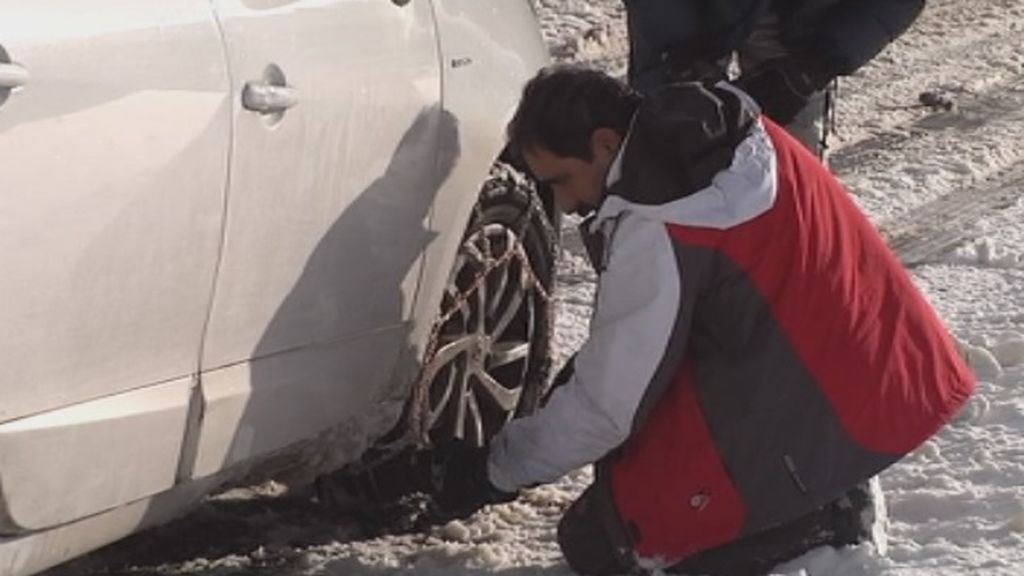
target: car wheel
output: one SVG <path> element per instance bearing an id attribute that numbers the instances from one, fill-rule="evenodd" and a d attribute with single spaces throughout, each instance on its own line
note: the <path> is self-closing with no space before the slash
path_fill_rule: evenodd
<path id="1" fill-rule="evenodd" d="M 546 384 L 549 366 L 553 308 L 550 300 L 557 236 L 531 181 L 507 165 L 497 163 L 486 182 L 451 271 L 419 381 L 414 429 L 433 446 L 456 439 L 482 446 L 513 418 L 534 412 L 538 405 Z"/>
<path id="2" fill-rule="evenodd" d="M 531 180 L 509 166 L 498 162 L 492 169 L 475 206 L 448 279 L 438 315 L 433 324 L 422 367 L 399 424 L 364 455 L 361 462 L 318 480 L 316 490 L 319 500 L 347 513 L 365 513 L 379 521 L 382 515 L 396 515 L 381 508 L 414 492 L 429 490 L 434 469 L 426 448 L 459 439 L 482 446 L 512 418 L 532 413 L 540 405 L 548 380 L 553 319 L 552 293 L 557 239 L 556 231 Z"/>

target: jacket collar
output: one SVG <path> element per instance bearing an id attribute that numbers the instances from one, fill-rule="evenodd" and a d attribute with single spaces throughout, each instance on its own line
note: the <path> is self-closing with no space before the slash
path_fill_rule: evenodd
<path id="1" fill-rule="evenodd" d="M 616 216 L 629 204 L 663 205 L 693 194 L 709 186 L 716 174 L 731 167 L 736 148 L 751 132 L 759 113 L 758 107 L 749 96 L 726 83 L 721 82 L 712 86 L 696 83 L 683 83 L 668 85 L 648 95 L 638 109 L 616 157 L 606 175 L 606 196 L 589 227 L 595 232 L 603 220 Z"/>

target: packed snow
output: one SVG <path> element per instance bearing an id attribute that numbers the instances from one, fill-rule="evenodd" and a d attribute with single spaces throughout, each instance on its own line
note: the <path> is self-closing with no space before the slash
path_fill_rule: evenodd
<path id="1" fill-rule="evenodd" d="M 956 336 L 980 381 L 977 393 L 952 424 L 882 476 L 889 509 L 889 550 L 884 557 L 869 545 L 842 550 L 820 549 L 775 570 L 778 574 L 796 576 L 908 576 L 974 574 L 1015 576 L 1024 573 L 1024 165 L 1024 5 L 1021 0 L 933 0 L 912 30 L 861 72 L 841 83 L 837 122 L 830 158 L 832 166 L 907 263 L 914 278 Z M 560 515 L 590 479 L 589 470 L 581 470 L 552 485 L 531 490 L 514 503 L 488 508 L 466 521 L 408 534 L 367 538 L 360 529 L 312 506 L 303 494 L 281 494 L 271 486 L 267 494 L 223 495 L 183 520 L 52 571 L 53 576 L 113 574 L 378 576 L 395 574 L 444 575 L 562 576 L 572 574 L 561 559 L 553 534 Z M 621 74 L 626 48 L 621 0 L 536 0 L 553 59 L 590 63 Z M 585 339 L 596 280 L 568 221 L 559 270 L 556 354 L 561 362 Z"/>

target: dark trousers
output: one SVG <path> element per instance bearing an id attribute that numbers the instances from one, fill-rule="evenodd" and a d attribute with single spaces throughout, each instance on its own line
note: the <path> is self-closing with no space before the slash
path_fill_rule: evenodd
<path id="1" fill-rule="evenodd" d="M 727 57 L 717 62 L 686 62 L 683 70 L 674 69 L 669 59 L 646 38 L 633 19 L 626 17 L 630 42 L 629 84 L 642 93 L 647 93 L 670 82 L 680 79 L 679 73 L 686 74 L 682 79 L 726 78 L 732 57 Z M 747 38 L 736 49 L 737 64 L 741 74 L 756 70 L 766 63 L 788 55 L 789 51 L 783 42 L 782 26 L 777 15 L 769 10 L 762 15 Z M 792 135 L 824 161 L 835 97 L 834 88 L 813 94 L 804 109 L 784 128 Z"/>
<path id="2" fill-rule="evenodd" d="M 873 505 L 871 492 L 866 483 L 852 489 L 842 497 L 820 509 L 779 526 L 740 539 L 690 557 L 664 571 L 669 573 L 716 576 L 761 576 L 779 564 L 795 558 L 810 550 L 825 545 L 840 546 L 860 543 L 870 537 L 870 526 L 864 526 L 862 512 Z M 644 573 L 635 564 L 628 539 L 618 520 L 607 483 L 600 477 L 567 510 L 558 527 L 558 543 L 570 568 L 579 575 L 604 576 Z"/>

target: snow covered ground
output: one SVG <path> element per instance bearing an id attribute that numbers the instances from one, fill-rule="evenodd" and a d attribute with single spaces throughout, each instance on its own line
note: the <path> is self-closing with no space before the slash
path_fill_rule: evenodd
<path id="1" fill-rule="evenodd" d="M 966 348 L 981 383 L 977 395 L 953 425 L 882 476 L 890 511 L 890 549 L 886 558 L 867 546 L 841 551 L 819 550 L 777 570 L 778 574 L 816 576 L 1018 575 L 1024 573 L 1024 74 L 1024 0 L 933 0 L 913 30 L 864 70 L 842 83 L 832 165 L 905 260 L 918 284 Z M 221 497 L 187 519 L 133 539 L 52 572 L 53 576 L 114 574 L 379 576 L 392 574 L 443 575 L 561 576 L 570 574 L 560 558 L 553 536 L 558 517 L 590 478 L 584 469 L 553 485 L 532 490 L 516 503 L 490 508 L 470 519 L 419 534 L 365 538 L 356 527 L 313 507 L 300 495 L 265 494 Z M 537 0 L 553 56 L 562 60 L 587 61 L 619 72 L 624 64 L 625 43 L 620 0 Z M 595 282 L 569 229 L 560 266 L 558 353 L 562 359 L 584 339 Z M 927 91 L 947 97 L 956 105 L 951 111 L 919 105 L 919 94 Z"/>

